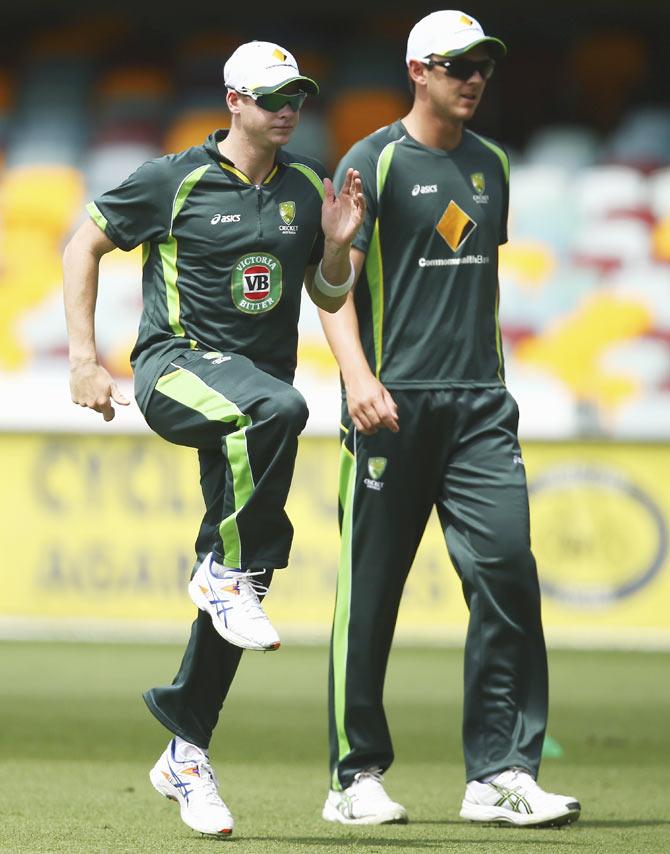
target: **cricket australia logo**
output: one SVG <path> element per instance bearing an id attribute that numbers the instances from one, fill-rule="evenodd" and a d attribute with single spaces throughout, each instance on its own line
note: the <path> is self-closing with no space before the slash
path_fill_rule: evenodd
<path id="1" fill-rule="evenodd" d="M 470 179 L 475 192 L 472 199 L 479 204 L 486 204 L 489 200 L 488 194 L 485 194 L 486 183 L 484 174 L 480 172 L 470 174 Z"/>
<path id="2" fill-rule="evenodd" d="M 370 477 L 364 479 L 364 483 L 367 488 L 377 491 L 382 491 L 384 484 L 380 479 L 386 470 L 387 464 L 387 458 L 383 457 L 370 457 L 368 460 L 368 472 Z"/>
<path id="3" fill-rule="evenodd" d="M 239 258 L 233 267 L 231 286 L 231 293 L 233 302 L 240 311 L 249 314 L 256 314 L 269 311 L 277 306 L 282 294 L 282 268 L 279 260 L 268 253 L 248 253 Z"/>
<path id="4" fill-rule="evenodd" d="M 293 224 L 296 213 L 296 203 L 293 201 L 282 201 L 278 206 L 279 214 L 284 224 L 279 226 L 279 231 L 284 234 L 295 234 L 298 230 L 298 226 Z"/>

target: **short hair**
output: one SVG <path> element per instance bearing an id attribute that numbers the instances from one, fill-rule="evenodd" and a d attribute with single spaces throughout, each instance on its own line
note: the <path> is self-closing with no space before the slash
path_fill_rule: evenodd
<path id="1" fill-rule="evenodd" d="M 416 86 L 408 70 L 407 74 L 409 90 L 412 97 L 413 99 L 416 93 Z"/>

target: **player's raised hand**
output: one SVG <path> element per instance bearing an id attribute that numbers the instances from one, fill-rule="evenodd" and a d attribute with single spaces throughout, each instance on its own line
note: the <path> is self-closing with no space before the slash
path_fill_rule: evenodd
<path id="1" fill-rule="evenodd" d="M 115 416 L 115 411 L 112 405 L 112 400 L 119 405 L 128 406 L 130 401 L 121 393 L 112 377 L 104 367 L 93 361 L 87 361 L 71 368 L 70 377 L 70 386 L 72 399 L 74 403 L 101 413 L 106 422 L 111 421 Z"/>
<path id="2" fill-rule="evenodd" d="M 397 406 L 392 396 L 382 383 L 371 373 L 358 373 L 355 378 L 346 383 L 346 388 L 348 411 L 357 430 L 362 433 L 368 435 L 374 434 L 381 428 L 385 428 L 395 433 L 399 431 L 398 413 Z"/>
<path id="3" fill-rule="evenodd" d="M 325 238 L 340 246 L 348 246 L 353 239 L 364 219 L 366 207 L 365 197 L 362 191 L 362 184 L 359 171 L 348 168 L 340 194 L 336 195 L 332 180 L 324 178 L 324 199 L 322 209 L 322 227 Z"/>

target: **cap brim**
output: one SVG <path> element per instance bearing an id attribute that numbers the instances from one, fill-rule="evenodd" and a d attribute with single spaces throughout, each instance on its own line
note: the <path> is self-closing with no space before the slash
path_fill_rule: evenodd
<path id="1" fill-rule="evenodd" d="M 254 93 L 260 95 L 269 94 L 280 91 L 283 87 L 296 82 L 300 82 L 304 91 L 311 95 L 317 95 L 319 92 L 319 85 L 313 80 L 305 76 L 299 75 L 294 77 L 289 78 L 271 86 L 259 87 L 254 88 Z"/>
<path id="2" fill-rule="evenodd" d="M 454 56 L 458 56 L 466 52 L 479 45 L 485 45 L 489 48 L 492 59 L 499 59 L 503 57 L 507 54 L 507 47 L 501 40 L 491 37 L 487 37 L 477 40 L 461 48 L 448 51 L 441 55 L 450 57 Z"/>

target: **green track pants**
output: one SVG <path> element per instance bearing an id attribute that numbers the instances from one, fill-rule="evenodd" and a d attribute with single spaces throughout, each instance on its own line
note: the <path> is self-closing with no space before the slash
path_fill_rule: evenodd
<path id="1" fill-rule="evenodd" d="M 538 772 L 547 714 L 547 669 L 536 565 L 530 549 L 529 518 L 526 478 L 517 436 L 518 408 L 504 387 L 390 391 L 399 407 L 400 433 L 381 430 L 369 437 L 354 430 L 344 405 L 340 481 L 341 550 L 331 648 L 329 688 L 329 730 L 332 786 L 348 787 L 357 771 L 374 766 L 386 770 L 393 761 L 393 748 L 382 701 L 386 668 L 403 587 L 433 506 L 437 509 L 451 559 L 459 575 L 470 614 L 465 648 L 463 742 L 467 780 L 473 780 L 514 765 Z"/>
<path id="2" fill-rule="evenodd" d="M 201 486 L 206 510 L 196 542 L 197 565 L 210 550 L 221 564 L 244 569 L 267 569 L 261 581 L 268 586 L 274 569 L 287 566 L 293 530 L 284 508 L 293 473 L 298 437 L 307 420 L 307 407 L 300 393 L 291 386 L 256 368 L 250 360 L 237 354 L 220 354 L 191 351 L 180 354 L 166 369 L 152 393 L 144 414 L 150 428 L 170 442 L 198 449 Z M 198 612 L 180 668 L 171 686 L 150 689 L 143 696 L 150 710 L 170 731 L 206 750 L 243 651 L 222 639 L 213 628 L 209 614 Z"/>

